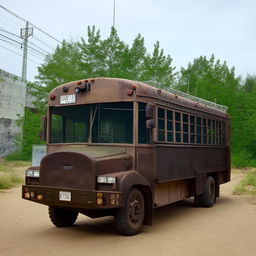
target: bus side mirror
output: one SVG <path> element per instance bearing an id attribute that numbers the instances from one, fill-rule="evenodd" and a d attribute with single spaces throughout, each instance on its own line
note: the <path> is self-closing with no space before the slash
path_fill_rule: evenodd
<path id="1" fill-rule="evenodd" d="M 154 106 L 150 104 L 147 104 L 145 109 L 146 115 L 146 119 L 153 119 L 154 117 Z"/>
<path id="2" fill-rule="evenodd" d="M 146 128 L 149 129 L 153 129 L 155 127 L 155 123 L 154 119 L 150 119 L 146 120 Z"/>
<path id="3" fill-rule="evenodd" d="M 47 129 L 47 116 L 45 115 L 46 116 L 42 116 L 41 119 L 41 125 L 40 138 L 42 141 L 46 141 L 46 137 L 47 131 L 46 133 Z"/>
<path id="4" fill-rule="evenodd" d="M 150 141 L 152 142 L 156 142 L 157 140 L 156 131 L 155 124 L 155 120 L 153 119 L 149 119 L 147 120 L 146 121 L 146 128 L 149 129 L 150 133 Z"/>

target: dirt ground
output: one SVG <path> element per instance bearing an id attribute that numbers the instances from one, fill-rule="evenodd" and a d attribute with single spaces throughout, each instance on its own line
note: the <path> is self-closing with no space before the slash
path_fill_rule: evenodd
<path id="1" fill-rule="evenodd" d="M 189 199 L 172 205 L 155 210 L 153 226 L 145 226 L 139 235 L 131 237 L 124 237 L 117 234 L 114 228 L 113 218 L 107 217 L 93 220 L 80 214 L 75 226 L 66 228 L 57 228 L 52 225 L 48 217 L 47 207 L 21 199 L 21 187 L 16 188 L 0 193 L 0 256 L 31 255 L 85 255 L 89 256 L 93 255 L 116 256 L 137 255 L 144 256 L 158 255 L 191 256 L 195 255 L 242 256 L 256 256 L 256 203 L 248 196 L 240 196 L 232 195 L 232 189 L 245 173 L 235 170 L 232 175 L 232 182 L 222 185 L 221 196 L 213 208 L 193 208 L 193 201 Z"/>

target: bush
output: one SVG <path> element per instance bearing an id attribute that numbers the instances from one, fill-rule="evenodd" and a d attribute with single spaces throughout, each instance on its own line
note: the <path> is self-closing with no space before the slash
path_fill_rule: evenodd
<path id="1" fill-rule="evenodd" d="M 22 183 L 23 179 L 18 174 L 13 171 L 0 175 L 0 189 L 7 189 L 12 187 L 16 185 L 17 184 Z"/>
<path id="2" fill-rule="evenodd" d="M 235 187 L 234 192 L 234 194 L 249 194 L 256 195 L 256 170 L 249 172 L 246 176 L 246 177 L 241 180 L 239 184 Z"/>
<path id="3" fill-rule="evenodd" d="M 232 155 L 232 167 L 235 168 L 252 167 L 256 167 L 256 161 L 250 153 L 243 151 L 239 151 L 241 152 L 234 152 Z"/>
<path id="4" fill-rule="evenodd" d="M 23 180 L 22 176 L 17 173 L 18 172 L 18 168 L 23 167 L 29 166 L 31 164 L 30 162 L 18 161 L 8 161 L 5 159 L 1 159 L 0 157 L 0 189 L 7 189 L 12 187 L 23 182 Z"/>

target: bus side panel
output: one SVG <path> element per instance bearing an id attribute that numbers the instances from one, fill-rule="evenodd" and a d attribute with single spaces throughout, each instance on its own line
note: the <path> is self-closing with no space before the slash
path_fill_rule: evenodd
<path id="1" fill-rule="evenodd" d="M 228 152 L 227 148 L 223 147 L 200 147 L 174 146 L 164 146 L 158 145 L 156 149 L 157 155 L 157 179 L 158 183 L 167 182 L 167 181 L 183 179 L 189 178 L 196 177 L 197 174 L 204 173 L 227 171 L 228 173 Z"/>
<path id="2" fill-rule="evenodd" d="M 136 157 L 136 161 L 137 171 L 143 176 L 144 176 L 151 186 L 154 186 L 155 181 L 156 177 L 156 155 L 155 148 L 153 147 L 139 147 L 139 145 L 136 149 L 137 152 Z"/>

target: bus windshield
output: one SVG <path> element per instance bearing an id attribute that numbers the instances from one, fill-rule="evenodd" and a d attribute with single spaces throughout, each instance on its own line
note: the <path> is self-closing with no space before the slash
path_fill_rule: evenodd
<path id="1" fill-rule="evenodd" d="M 50 143 L 129 143 L 133 143 L 133 102 L 122 102 L 120 103 L 109 103 L 85 105 L 58 107 L 50 107 L 50 121 L 51 122 L 50 139 Z"/>

